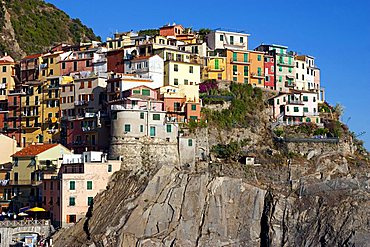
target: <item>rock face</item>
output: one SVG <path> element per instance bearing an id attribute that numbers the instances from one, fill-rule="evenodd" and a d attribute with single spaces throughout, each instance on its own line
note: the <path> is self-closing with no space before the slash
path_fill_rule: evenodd
<path id="1" fill-rule="evenodd" d="M 352 164 L 344 162 L 343 158 L 333 159 L 324 156 L 314 170 L 308 171 L 305 167 L 297 168 L 293 180 L 300 178 L 301 182 L 282 182 L 272 188 L 254 183 L 246 179 L 227 176 L 208 171 L 184 171 L 173 165 L 164 164 L 155 168 L 130 171 L 123 170 L 116 173 L 107 190 L 96 197 L 93 207 L 85 219 L 79 222 L 73 227 L 59 232 L 54 236 L 55 246 L 265 246 L 367 246 L 370 240 L 369 174 L 364 173 L 352 174 L 348 171 L 355 168 Z M 369 168 L 368 164 L 357 165 L 366 170 Z M 324 175 L 319 178 L 313 176 L 318 172 Z M 343 165 L 335 166 L 341 159 Z M 350 168 L 342 169 L 345 163 Z"/>

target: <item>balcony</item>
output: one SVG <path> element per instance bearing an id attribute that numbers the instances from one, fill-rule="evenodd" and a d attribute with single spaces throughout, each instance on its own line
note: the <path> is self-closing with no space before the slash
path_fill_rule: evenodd
<path id="1" fill-rule="evenodd" d="M 303 115 L 309 117 L 319 116 L 319 113 L 317 112 L 303 112 Z"/>
<path id="2" fill-rule="evenodd" d="M 292 67 L 293 69 L 294 65 L 293 63 L 289 64 L 290 63 L 284 63 L 286 62 L 279 60 L 281 61 L 277 61 L 277 65 L 279 66 Z"/>
<path id="3" fill-rule="evenodd" d="M 146 68 L 142 68 L 133 70 L 134 71 L 137 73 L 145 73 L 149 72 L 149 67 L 144 67 Z"/>
<path id="4" fill-rule="evenodd" d="M 86 126 L 88 127 L 82 127 L 82 131 L 85 132 L 93 132 L 97 131 L 97 128 L 93 126 L 89 127 L 91 126 Z"/>
<path id="5" fill-rule="evenodd" d="M 229 43 L 225 44 L 225 42 L 223 45 L 225 49 L 229 49 L 234 50 L 232 49 L 241 50 L 246 50 L 247 46 L 247 42 L 243 42 L 245 43 L 239 43 L 227 44 Z"/>
<path id="6" fill-rule="evenodd" d="M 207 67 L 206 70 L 210 72 L 221 72 L 225 71 L 225 68 L 217 68 Z"/>
<path id="7" fill-rule="evenodd" d="M 83 100 L 79 101 L 75 101 L 74 104 L 76 106 L 81 106 L 88 105 L 88 102 Z"/>
<path id="8" fill-rule="evenodd" d="M 285 83 L 285 87 L 292 87 L 292 89 L 295 85 L 294 82 L 290 82 L 286 81 Z"/>
<path id="9" fill-rule="evenodd" d="M 261 73 L 259 73 L 251 72 L 251 77 L 257 78 L 264 79 L 264 75 Z"/>
<path id="10" fill-rule="evenodd" d="M 303 105 L 303 102 L 300 100 L 288 100 L 287 104 L 288 102 L 288 104 L 299 105 Z"/>
<path id="11" fill-rule="evenodd" d="M 35 113 L 26 113 L 22 112 L 21 114 L 22 118 L 36 118 L 40 116 L 38 112 L 37 114 Z"/>
<path id="12" fill-rule="evenodd" d="M 246 60 L 241 61 L 237 60 L 234 60 L 232 57 L 230 60 L 230 63 L 234 64 L 238 64 L 249 65 L 251 62 L 251 60 L 249 59 L 245 61 Z"/>

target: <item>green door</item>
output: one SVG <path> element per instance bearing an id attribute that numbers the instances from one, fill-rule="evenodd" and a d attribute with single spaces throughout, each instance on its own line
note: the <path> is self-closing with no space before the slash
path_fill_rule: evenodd
<path id="1" fill-rule="evenodd" d="M 156 136 L 156 131 L 155 127 L 150 127 L 150 136 L 152 137 Z"/>

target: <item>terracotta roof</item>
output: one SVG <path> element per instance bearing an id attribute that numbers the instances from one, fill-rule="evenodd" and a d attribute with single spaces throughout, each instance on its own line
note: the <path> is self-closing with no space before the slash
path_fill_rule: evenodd
<path id="1" fill-rule="evenodd" d="M 36 145 L 31 145 L 27 147 L 26 147 L 12 155 L 12 157 L 32 157 L 37 155 L 45 151 L 58 145 L 59 144 L 34 144 Z"/>
<path id="2" fill-rule="evenodd" d="M 24 57 L 22 60 L 30 59 L 37 58 L 43 55 L 44 54 L 40 53 L 38 54 L 34 54 Z"/>

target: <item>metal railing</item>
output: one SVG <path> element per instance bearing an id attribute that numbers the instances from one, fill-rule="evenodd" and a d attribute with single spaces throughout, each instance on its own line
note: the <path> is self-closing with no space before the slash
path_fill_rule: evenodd
<path id="1" fill-rule="evenodd" d="M 33 226 L 49 226 L 50 224 L 50 220 L 46 220 L 43 219 L 39 220 L 12 220 L 0 221 L 0 227 L 16 227 Z"/>

